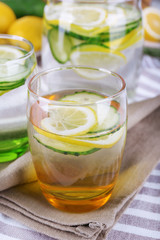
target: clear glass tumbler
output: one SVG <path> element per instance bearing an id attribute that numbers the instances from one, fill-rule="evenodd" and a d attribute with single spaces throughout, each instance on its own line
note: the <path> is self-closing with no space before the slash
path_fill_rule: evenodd
<path id="1" fill-rule="evenodd" d="M 20 37 L 11 35 L 5 35 L 1 34 L 0 37 L 0 163 L 14 160 L 18 157 L 22 155 L 28 148 L 27 126 L 26 113 L 27 91 L 27 86 L 25 83 L 29 76 L 32 76 L 32 72 L 36 65 L 36 60 L 32 44 L 28 41 Z"/>
<path id="2" fill-rule="evenodd" d="M 61 210 L 72 212 L 84 212 L 93 210 L 98 208 L 105 204 L 109 199 L 111 195 L 118 176 L 126 140 L 126 125 L 127 111 L 125 81 L 117 74 L 104 69 L 93 68 L 81 66 L 67 66 L 65 67 L 54 68 L 36 74 L 29 82 L 28 91 L 28 103 L 27 107 L 28 125 L 28 132 L 31 152 L 33 161 L 41 189 L 47 200 L 55 207 Z M 94 80 L 89 79 L 84 76 L 89 75 L 94 76 Z"/>
<path id="3" fill-rule="evenodd" d="M 132 99 L 134 95 L 140 71 L 143 45 L 143 36 L 141 6 L 141 0 L 112 0 L 92 1 L 74 0 L 70 1 L 62 0 L 49 0 L 44 10 L 44 27 L 42 49 L 42 66 L 44 69 L 61 65 L 86 65 L 96 67 L 108 68 L 110 71 L 114 71 L 121 75 L 126 81 L 128 97 Z"/>

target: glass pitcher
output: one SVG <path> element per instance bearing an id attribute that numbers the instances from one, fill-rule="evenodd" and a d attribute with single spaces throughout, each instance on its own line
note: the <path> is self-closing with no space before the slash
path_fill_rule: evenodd
<path id="1" fill-rule="evenodd" d="M 61 65 L 67 65 L 71 64 L 78 65 L 85 65 L 105 68 L 118 73 L 126 80 L 128 96 L 131 99 L 134 95 L 140 71 L 143 43 L 142 15 L 141 14 L 141 0 L 122 0 L 84 1 L 75 0 L 69 1 L 62 0 L 58 1 L 54 0 L 49 0 L 44 10 L 44 29 L 42 53 L 42 66 L 44 69 Z M 88 74 L 88 79 L 93 79 L 97 77 L 89 74 Z"/>

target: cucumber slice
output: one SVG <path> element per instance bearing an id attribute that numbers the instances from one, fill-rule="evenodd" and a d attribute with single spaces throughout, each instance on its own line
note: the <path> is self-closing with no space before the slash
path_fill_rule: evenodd
<path id="1" fill-rule="evenodd" d="M 115 34 L 111 35 L 110 32 L 106 32 L 103 34 L 98 34 L 94 36 L 90 34 L 85 33 L 85 35 L 79 31 L 78 30 L 70 31 L 61 27 L 62 26 L 56 25 L 52 25 L 52 24 L 49 26 L 53 28 L 51 29 L 56 29 L 58 31 L 64 32 L 66 36 L 74 38 L 78 40 L 90 42 L 95 43 L 105 42 L 119 38 L 123 36 L 124 34 L 124 29 L 122 33 L 120 32 L 119 31 L 117 35 L 116 31 Z"/>
<path id="2" fill-rule="evenodd" d="M 58 62 L 63 64 L 67 62 L 69 59 L 70 54 L 72 46 L 72 44 L 70 38 L 65 34 L 64 30 L 56 29 L 57 28 L 52 28 L 48 33 L 48 39 L 51 51 L 53 56 Z"/>
<path id="3" fill-rule="evenodd" d="M 67 154 L 70 155 L 78 156 L 81 155 L 87 155 L 95 152 L 99 150 L 100 150 L 100 148 L 86 147 L 87 146 L 74 145 L 67 142 L 63 142 L 58 140 L 52 139 L 40 134 L 35 134 L 34 137 L 39 143 L 48 148 L 56 152 L 67 155 Z"/>
<path id="4" fill-rule="evenodd" d="M 141 25 L 141 19 L 139 19 L 134 22 L 128 23 L 124 26 L 114 27 L 112 27 L 112 31 L 109 27 L 109 31 L 102 31 L 98 34 L 97 34 L 91 32 L 87 33 L 87 31 L 85 34 L 76 28 L 71 30 L 65 29 L 63 26 L 50 24 L 48 25 L 53 29 L 57 29 L 55 30 L 63 32 L 69 37 L 71 37 L 75 39 L 82 40 L 83 40 L 89 43 L 100 43 L 112 41 L 123 37 L 127 34 L 133 30 L 137 28 Z"/>
<path id="5" fill-rule="evenodd" d="M 3 69 L 3 72 L 1 68 L 0 69 L 1 74 L 0 77 L 0 85 L 3 82 L 13 82 L 18 81 L 22 79 L 27 77 L 30 74 L 31 70 L 29 69 L 32 69 L 28 66 L 23 65 L 19 64 L 14 64 L 11 66 L 6 67 L 8 68 Z"/>
<path id="6" fill-rule="evenodd" d="M 111 106 L 109 108 L 104 105 L 105 106 L 100 106 L 104 108 L 104 110 L 100 109 L 100 111 L 101 115 L 97 113 L 98 123 L 95 127 L 93 127 L 89 133 L 94 134 L 92 133 L 107 132 L 113 129 L 117 128 L 120 122 L 120 115 L 115 107 Z"/>
<path id="7" fill-rule="evenodd" d="M 74 101 L 81 104 L 89 104 L 94 103 L 96 102 L 104 99 L 104 96 L 100 95 L 97 93 L 85 91 L 82 91 L 78 92 L 73 93 L 75 94 L 66 95 L 59 100 L 62 101 Z"/>
<path id="8" fill-rule="evenodd" d="M 141 19 L 139 19 L 133 22 L 127 23 L 123 26 L 124 25 L 116 27 L 114 25 L 112 28 L 111 27 L 109 31 L 104 31 L 98 34 L 101 36 L 110 35 L 111 38 L 116 35 L 119 36 L 117 35 L 122 35 L 126 34 L 139 27 L 142 23 L 141 24 Z"/>
<path id="9" fill-rule="evenodd" d="M 80 141 L 81 141 L 87 145 L 85 146 L 89 145 L 87 146 L 92 146 L 104 148 L 110 148 L 114 146 L 121 138 L 123 135 L 124 131 L 126 131 L 126 127 L 125 125 L 121 127 L 120 127 L 113 131 L 112 131 L 109 133 L 108 134 L 94 137 L 89 137 L 88 135 L 88 137 L 84 135 L 81 137 L 76 138 Z"/>
<path id="10" fill-rule="evenodd" d="M 0 90 L 4 91 L 6 90 L 10 90 L 18 87 L 24 84 L 26 79 L 30 74 L 31 72 L 30 68 L 25 66 L 26 65 L 14 64 L 13 66 L 9 67 L 8 68 L 3 70 L 1 75 L 0 76 Z"/>
<path id="11" fill-rule="evenodd" d="M 10 82 L 0 82 L 0 90 L 3 91 L 11 90 L 23 85 L 25 82 L 26 78 L 22 79 L 20 81 Z"/>

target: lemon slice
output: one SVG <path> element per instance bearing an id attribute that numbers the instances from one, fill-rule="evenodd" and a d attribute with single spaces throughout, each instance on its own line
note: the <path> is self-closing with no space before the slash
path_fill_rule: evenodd
<path id="1" fill-rule="evenodd" d="M 79 140 L 84 143 L 83 144 L 83 146 L 85 142 L 86 145 L 85 146 L 97 148 L 109 148 L 115 145 L 121 138 L 124 132 L 125 128 L 126 127 L 121 127 L 120 129 L 115 132 L 112 133 L 98 138 L 82 139 L 82 138 L 77 140 Z"/>
<path id="2" fill-rule="evenodd" d="M 68 22 L 66 23 L 77 25 L 75 26 L 80 26 L 90 30 L 90 28 L 94 28 L 101 24 L 105 19 L 107 15 L 107 11 L 105 9 L 97 7 L 70 5 L 65 6 L 67 5 L 58 4 L 57 6 L 46 6 L 45 9 L 45 17 L 48 22 L 52 24 L 63 23 Z"/>
<path id="3" fill-rule="evenodd" d="M 81 45 L 73 49 L 71 53 L 70 57 L 72 64 L 79 65 L 89 65 L 87 66 L 106 68 L 112 71 L 115 71 L 126 63 L 126 57 L 121 53 L 117 51 L 113 51 L 102 45 L 90 44 L 81 44 Z M 93 79 L 102 78 L 106 76 L 107 74 L 103 72 L 98 72 L 91 70 L 87 70 L 77 69 L 76 72 L 85 77 L 89 79 Z"/>
<path id="4" fill-rule="evenodd" d="M 21 58 L 26 54 L 23 51 L 8 45 L 1 45 L 0 48 L 0 90 L 5 90 L 12 89 L 10 85 L 10 84 L 14 84 L 10 82 L 15 82 L 16 85 L 20 80 L 24 83 L 24 79 L 28 76 L 31 70 L 25 64 L 25 60 L 22 59 Z M 15 60 L 16 59 L 21 59 L 22 60 L 11 62 L 11 60 Z"/>
<path id="5" fill-rule="evenodd" d="M 141 25 L 139 28 L 135 29 L 123 37 L 109 42 L 105 43 L 106 46 L 113 50 L 120 51 L 124 50 L 131 46 L 135 44 L 143 38 L 142 29 Z"/>
<path id="6" fill-rule="evenodd" d="M 75 136 L 84 134 L 89 131 L 92 127 L 94 127 L 97 122 L 96 115 L 94 111 L 91 108 L 87 107 L 81 107 L 75 106 L 77 107 L 69 106 L 66 107 L 62 106 L 50 106 L 49 113 L 49 117 L 42 119 L 41 123 L 41 127 L 45 130 L 52 133 L 60 135 L 69 136 Z"/>
<path id="7" fill-rule="evenodd" d="M 12 60 L 20 58 L 23 56 L 24 56 L 24 54 L 21 50 L 17 49 L 12 46 L 1 45 L 0 48 L 0 82 L 3 81 L 1 82 L 5 81 L 5 77 L 6 79 L 9 75 L 10 79 L 7 81 L 12 81 L 11 79 L 13 75 L 18 74 L 16 73 L 22 72 L 19 69 L 20 64 L 16 63 L 12 63 L 12 65 L 11 66 L 9 61 Z M 4 65 L 2 65 L 6 63 L 8 64 Z"/>
<path id="8" fill-rule="evenodd" d="M 116 144 L 121 138 L 126 130 L 126 126 L 121 127 L 120 129 L 113 133 L 97 138 L 83 138 L 63 136 L 58 135 L 53 133 L 47 132 L 46 131 L 35 126 L 34 127 L 35 131 L 42 135 L 43 135 L 51 139 L 59 140 L 60 141 L 75 145 L 88 147 L 97 148 L 110 148 Z"/>
<path id="9" fill-rule="evenodd" d="M 6 45 L 1 45 L 0 48 L 0 96 L 6 93 L 15 88 L 19 87 L 25 83 L 26 78 L 30 73 L 31 72 L 30 67 L 26 66 L 25 63 L 25 59 L 24 61 L 22 57 L 26 54 L 24 52 L 12 46 Z M 19 59 L 19 61 L 11 61 L 11 60 Z"/>
<path id="10" fill-rule="evenodd" d="M 143 10 L 144 29 L 144 31 L 145 39 L 149 41 L 156 41 L 160 42 L 160 10 L 153 7 L 148 7 Z"/>
<path id="11" fill-rule="evenodd" d="M 13 60 L 21 57 L 24 56 L 24 53 L 20 50 L 17 49 L 12 46 L 5 46 L 1 45 L 0 48 L 0 64 L 2 64 L 8 61 L 9 60 Z"/>

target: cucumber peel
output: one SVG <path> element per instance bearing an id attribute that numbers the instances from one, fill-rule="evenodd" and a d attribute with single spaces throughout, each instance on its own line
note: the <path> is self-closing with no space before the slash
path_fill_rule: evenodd
<path id="1" fill-rule="evenodd" d="M 14 89 L 21 86 L 25 83 L 26 78 L 22 79 L 20 81 L 10 82 L 0 82 L 0 91 L 5 91 Z"/>
<path id="2" fill-rule="evenodd" d="M 43 135 L 39 134 L 35 134 L 34 137 L 38 142 L 49 149 L 50 149 L 56 152 L 67 155 L 72 155 L 76 156 L 83 155 L 87 155 L 95 152 L 99 150 L 99 148 L 88 147 L 75 145 L 65 142 L 53 139 L 51 139 Z"/>
<path id="3" fill-rule="evenodd" d="M 59 30 L 55 28 L 53 28 L 49 30 L 48 35 L 48 39 L 51 51 L 51 52 L 53 56 L 58 62 L 63 64 L 67 62 L 69 60 L 70 52 L 72 47 L 72 43 L 70 39 L 65 33 L 64 31 Z"/>
<path id="4" fill-rule="evenodd" d="M 31 69 L 25 69 L 27 70 L 21 73 L 17 74 L 16 74 L 10 77 L 4 77 L 0 79 L 0 91 L 5 91 L 14 89 L 21 86 L 25 83 L 26 79 L 29 75 L 31 71 L 29 70 Z"/>
<path id="5" fill-rule="evenodd" d="M 82 91 L 76 92 L 73 94 L 68 94 L 64 96 L 59 100 L 62 101 L 69 101 L 80 102 L 82 104 L 89 104 L 94 103 L 96 102 L 104 99 L 104 96 L 98 94 L 98 93 L 86 91 L 84 90 Z"/>

